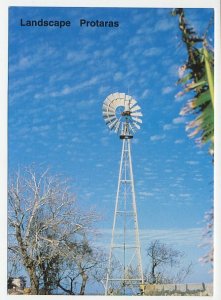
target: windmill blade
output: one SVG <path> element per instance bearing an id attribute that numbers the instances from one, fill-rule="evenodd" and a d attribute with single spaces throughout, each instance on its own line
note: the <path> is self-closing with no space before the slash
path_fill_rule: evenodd
<path id="1" fill-rule="evenodd" d="M 117 123 L 118 122 L 119 122 L 117 118 L 116 120 L 115 120 L 112 122 L 108 124 L 109 128 L 112 130 L 115 126 Z"/>
<path id="2" fill-rule="evenodd" d="M 140 123 L 142 123 L 142 120 L 138 118 L 134 117 L 132 117 L 133 121 Z"/>
<path id="3" fill-rule="evenodd" d="M 105 118 L 104 119 L 106 123 L 107 124 L 108 124 L 114 120 L 115 118 L 116 120 L 116 116 L 111 117 Z"/>
<path id="4" fill-rule="evenodd" d="M 115 100 L 124 99 L 125 99 L 125 95 L 126 97 L 125 93 L 120 93 L 119 92 L 112 94 L 112 95 Z"/>
<path id="5" fill-rule="evenodd" d="M 142 108 L 138 105 L 134 106 L 133 109 L 132 107 L 130 111 L 133 112 L 134 112 L 141 109 Z"/>
<path id="6" fill-rule="evenodd" d="M 115 95 L 114 97 L 115 94 L 111 94 L 105 99 L 109 99 L 109 101 L 112 101 L 116 99 Z"/>
<path id="7" fill-rule="evenodd" d="M 135 133 L 135 129 L 133 128 L 131 124 L 129 124 L 129 127 L 132 132 Z"/>
<path id="8" fill-rule="evenodd" d="M 130 111 L 130 103 L 127 99 L 126 101 L 125 99 L 124 104 L 125 111 Z"/>
<path id="9" fill-rule="evenodd" d="M 132 97 L 128 95 L 125 95 L 125 100 L 131 101 L 132 99 Z"/>
<path id="10" fill-rule="evenodd" d="M 103 104 L 108 106 L 113 100 L 109 99 L 109 97 L 107 97 L 104 101 L 104 103 Z"/>
<path id="11" fill-rule="evenodd" d="M 125 99 L 126 97 L 125 93 L 119 93 L 119 98 L 121 99 Z"/>
<path id="12" fill-rule="evenodd" d="M 136 100 L 132 98 L 130 101 L 130 110 L 135 104 L 136 106 L 137 102 Z"/>
<path id="13" fill-rule="evenodd" d="M 120 106 L 124 106 L 124 99 L 118 99 L 116 100 L 111 103 L 112 107 L 116 108 L 115 109 Z"/>
<path id="14" fill-rule="evenodd" d="M 120 93 L 117 92 L 117 93 L 112 94 L 112 100 L 116 100 L 120 98 Z"/>
<path id="15" fill-rule="evenodd" d="M 133 117 L 141 117 L 144 115 L 140 112 L 132 112 L 130 115 Z"/>
<path id="16" fill-rule="evenodd" d="M 103 104 L 103 108 L 102 106 L 103 111 L 110 111 L 115 113 L 115 109 L 110 107 L 111 106 L 109 106 L 105 104 Z"/>
<path id="17" fill-rule="evenodd" d="M 109 117 L 104 117 L 104 121 L 107 123 L 112 121 L 117 118 L 116 117 L 115 115 L 111 117 L 107 116 Z"/>
<path id="18" fill-rule="evenodd" d="M 138 123 L 133 122 L 132 124 L 138 129 L 142 128 L 137 124 Z"/>
<path id="19" fill-rule="evenodd" d="M 125 100 L 128 101 L 129 101 L 130 105 L 129 103 L 130 106 L 130 110 L 137 102 L 135 99 L 128 95 L 126 95 Z"/>
<path id="20" fill-rule="evenodd" d="M 104 108 L 105 110 L 105 106 L 107 110 L 110 110 L 115 111 L 115 108 L 112 104 L 112 102 L 107 103 L 109 104 L 105 104 Z"/>
<path id="21" fill-rule="evenodd" d="M 113 100 L 114 102 L 115 98 L 109 97 L 112 95 L 108 96 L 105 100 L 103 104 L 109 106 L 107 107 L 112 106 Z"/>
<path id="22" fill-rule="evenodd" d="M 104 118 L 111 117 L 115 116 L 115 113 L 108 112 L 104 112 L 102 113 Z"/>
<path id="23" fill-rule="evenodd" d="M 115 115 L 115 110 L 103 110 L 102 112 L 103 116 L 108 115 L 106 116 L 111 115 Z"/>
<path id="24" fill-rule="evenodd" d="M 103 116 L 105 114 L 115 115 L 115 111 L 117 110 L 109 109 L 111 110 L 103 110 L 102 112 Z"/>
<path id="25" fill-rule="evenodd" d="M 114 129 L 115 133 L 118 133 L 120 126 L 121 123 L 119 119 L 118 122 L 115 126 L 115 131 Z"/>

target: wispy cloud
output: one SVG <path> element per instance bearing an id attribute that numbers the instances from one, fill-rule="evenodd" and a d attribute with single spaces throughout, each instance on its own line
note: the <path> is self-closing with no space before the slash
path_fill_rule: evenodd
<path id="1" fill-rule="evenodd" d="M 184 142 L 184 140 L 182 139 L 178 139 L 173 142 L 176 144 L 183 144 Z"/>
<path id="2" fill-rule="evenodd" d="M 188 193 L 181 193 L 180 192 L 179 197 L 184 197 L 184 198 L 192 196 Z"/>
<path id="3" fill-rule="evenodd" d="M 166 86 L 168 87 L 164 87 L 162 90 L 162 93 L 163 95 L 171 93 L 174 89 L 174 88 L 170 86 Z"/>
<path id="4" fill-rule="evenodd" d="M 155 141 L 164 140 L 166 137 L 166 135 L 154 135 L 150 137 L 150 141 Z"/>
<path id="5" fill-rule="evenodd" d="M 156 24 L 154 30 L 155 31 L 166 31 L 174 27 L 174 24 L 172 20 L 164 19 L 159 19 L 159 20 Z"/>
<path id="6" fill-rule="evenodd" d="M 57 53 L 56 49 L 50 46 L 46 43 L 41 43 L 37 49 L 35 49 L 35 51 L 30 53 L 29 49 L 25 48 L 19 56 L 16 55 L 11 57 L 11 61 L 10 65 L 9 70 L 10 73 L 19 71 L 23 71 L 28 69 L 32 67 L 36 67 L 37 68 L 41 67 L 44 62 L 48 57 L 53 58 L 51 57 L 55 58 L 57 57 Z"/>
<path id="7" fill-rule="evenodd" d="M 142 230 L 140 231 L 140 235 L 141 239 L 149 238 L 150 239 L 158 239 L 162 241 L 164 241 L 171 244 L 188 245 L 195 245 L 198 240 L 199 242 L 202 236 L 202 228 L 187 228 L 185 229 L 172 229 L 164 230 L 166 229 L 152 230 Z"/>
<path id="8" fill-rule="evenodd" d="M 198 165 L 200 163 L 197 161 L 190 160 L 185 162 L 189 165 Z"/>
<path id="9" fill-rule="evenodd" d="M 193 228 L 173 229 L 140 229 L 139 232 L 140 239 L 142 244 L 146 244 L 147 243 L 157 239 L 168 244 L 174 245 L 178 245 L 179 247 L 186 246 L 196 246 L 199 244 L 202 237 L 203 228 L 199 227 L 198 227 Z M 100 231 L 101 235 L 106 237 L 106 240 L 109 244 L 111 236 L 111 229 L 101 229 Z M 131 237 L 132 237 L 134 233 L 133 231 L 127 233 L 131 235 Z M 120 232 L 119 230 L 118 235 Z"/>
<path id="10" fill-rule="evenodd" d="M 145 197 L 149 197 L 154 196 L 154 193 L 150 192 L 141 192 L 143 191 L 139 192 L 139 195 Z"/>
<path id="11" fill-rule="evenodd" d="M 99 163 L 95 165 L 97 168 L 101 168 L 105 166 L 104 165 L 100 163 Z"/>
<path id="12" fill-rule="evenodd" d="M 163 125 L 163 130 L 165 131 L 170 130 L 174 128 L 174 125 L 172 124 L 167 124 Z"/>
<path id="13" fill-rule="evenodd" d="M 149 89 L 145 89 L 142 94 L 141 97 L 142 98 L 146 98 L 144 97 L 148 96 L 149 92 L 150 93 Z"/>
<path id="14" fill-rule="evenodd" d="M 102 137 L 100 140 L 101 144 L 106 147 L 109 145 L 110 139 L 107 135 L 106 137 Z"/>
<path id="15" fill-rule="evenodd" d="M 35 99 L 41 99 L 49 97 L 51 98 L 55 98 L 65 96 L 67 96 L 76 92 L 79 92 L 84 89 L 88 89 L 95 85 L 99 82 L 100 76 L 94 76 L 94 77 L 87 80 L 82 81 L 72 86 L 68 85 L 64 85 L 62 88 L 58 89 L 57 89 L 56 85 L 51 86 L 46 88 L 45 91 L 38 93 L 37 92 L 34 96 Z"/>
<path id="16" fill-rule="evenodd" d="M 185 117 L 178 117 L 173 119 L 173 124 L 181 124 L 186 122 L 186 121 Z"/>
<path id="17" fill-rule="evenodd" d="M 72 65 L 74 64 L 78 64 L 88 60 L 90 57 L 89 53 L 88 53 L 84 51 L 69 51 L 66 56 L 66 58 L 70 63 Z"/>
<path id="18" fill-rule="evenodd" d="M 113 77 L 115 81 L 122 80 L 123 76 L 122 72 L 117 72 L 113 75 L 115 76 Z"/>
<path id="19" fill-rule="evenodd" d="M 163 51 L 163 50 L 162 48 L 152 47 L 153 48 L 149 48 L 144 51 L 143 54 L 145 57 L 149 57 L 156 56 L 160 55 Z"/>

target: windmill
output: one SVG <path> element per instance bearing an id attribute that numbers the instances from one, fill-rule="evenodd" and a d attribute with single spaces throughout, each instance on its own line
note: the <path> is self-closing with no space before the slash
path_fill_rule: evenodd
<path id="1" fill-rule="evenodd" d="M 105 288 L 105 295 L 116 294 L 137 294 L 139 285 L 143 283 L 143 276 L 139 235 L 136 201 L 132 166 L 131 149 L 131 140 L 136 131 L 140 128 L 142 114 L 141 109 L 136 100 L 130 96 L 123 93 L 116 93 L 108 95 L 103 104 L 103 115 L 105 122 L 109 128 L 119 135 L 122 142 L 122 149 L 117 190 L 115 207 L 111 242 L 108 266 Z"/>

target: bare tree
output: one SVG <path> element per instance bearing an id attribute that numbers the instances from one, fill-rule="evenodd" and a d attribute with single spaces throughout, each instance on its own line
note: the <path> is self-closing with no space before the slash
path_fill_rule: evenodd
<path id="1" fill-rule="evenodd" d="M 62 183 L 58 176 L 49 176 L 48 170 L 39 174 L 29 168 L 16 173 L 14 177 L 10 179 L 8 191 L 9 211 L 8 210 L 9 238 L 8 246 L 9 252 L 15 263 L 19 264 L 24 267 L 29 277 L 33 294 L 51 294 L 52 290 L 57 287 L 58 281 L 58 275 L 63 265 L 73 259 L 78 267 L 79 272 L 82 278 L 82 287 L 79 293 L 84 294 L 88 276 L 86 270 L 80 269 L 83 259 L 87 252 L 88 258 L 90 249 L 89 244 L 87 250 L 84 249 L 86 237 L 92 233 L 92 223 L 97 220 L 96 214 L 92 211 L 82 213 L 77 206 L 75 198 L 70 192 L 66 181 Z M 97 265 L 94 263 L 91 267 Z"/>
<path id="2" fill-rule="evenodd" d="M 154 240 L 156 241 L 151 242 L 147 249 L 147 255 L 150 259 L 150 271 L 146 273 L 146 281 L 152 284 L 172 283 L 176 283 L 181 282 L 191 273 L 192 263 L 191 263 L 186 266 L 182 266 L 182 260 L 184 256 L 184 253 L 169 246 L 165 244 L 160 242 L 159 240 Z"/>
<path id="3" fill-rule="evenodd" d="M 94 282 L 101 283 L 105 275 L 106 264 L 107 262 L 107 258 L 106 254 L 99 249 L 93 247 L 89 244 L 87 240 L 84 240 L 77 248 L 74 244 L 70 246 L 70 250 L 68 259 L 64 260 L 62 267 L 58 275 L 58 287 L 66 293 L 70 295 L 76 295 L 74 294 L 84 295 L 87 282 Z"/>

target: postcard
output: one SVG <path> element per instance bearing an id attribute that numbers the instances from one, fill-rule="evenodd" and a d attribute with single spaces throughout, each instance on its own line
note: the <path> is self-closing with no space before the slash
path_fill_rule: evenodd
<path id="1" fill-rule="evenodd" d="M 220 240 L 217 236 L 219 211 L 218 194 L 219 163 L 217 131 L 220 125 L 216 123 L 219 110 L 220 26 L 219 1 L 192 1 L 147 1 L 139 4 L 129 3 L 90 4 L 71 1 L 65 3 L 41 2 L 8 3 L 4 8 L 8 18 L 8 40 L 7 96 L 4 103 L 3 116 L 7 134 L 7 153 L 3 152 L 5 162 L 3 199 L 6 203 L 4 216 L 7 239 L 7 260 L 4 296 L 24 295 L 76 296 L 192 296 L 208 296 L 217 297 L 220 293 L 218 285 L 219 262 L 218 255 Z"/>

